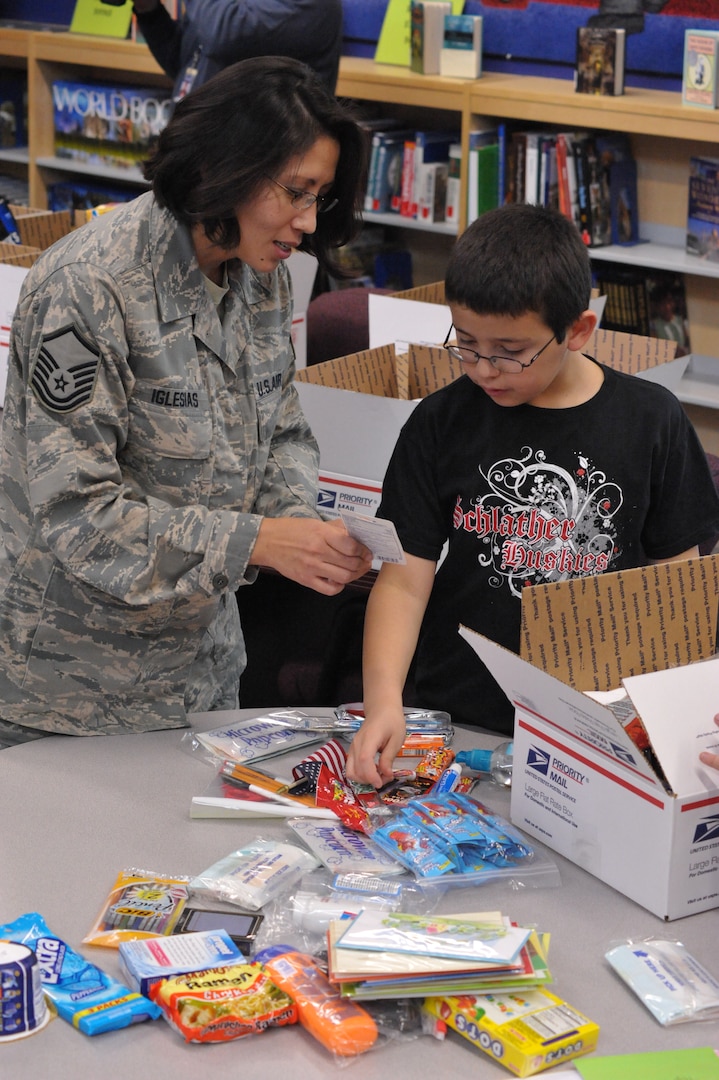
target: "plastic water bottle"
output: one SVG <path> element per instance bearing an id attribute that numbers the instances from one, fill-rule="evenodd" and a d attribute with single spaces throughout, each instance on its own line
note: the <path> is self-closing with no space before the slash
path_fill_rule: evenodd
<path id="1" fill-rule="evenodd" d="M 501 786 L 510 786 L 512 777 L 513 753 L 513 741 L 507 741 L 502 743 L 493 750 L 475 749 L 470 751 L 459 751 L 455 756 L 455 761 L 466 766 L 473 771 L 489 774 L 494 781 Z"/>

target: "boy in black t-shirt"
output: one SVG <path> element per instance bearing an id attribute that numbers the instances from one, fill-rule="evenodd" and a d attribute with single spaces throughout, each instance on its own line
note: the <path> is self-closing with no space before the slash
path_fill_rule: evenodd
<path id="1" fill-rule="evenodd" d="M 450 258 L 445 283 L 453 324 L 445 345 L 462 364 L 463 376 L 419 403 L 403 428 L 385 477 L 379 516 L 394 520 L 407 560 L 406 565 L 383 564 L 367 605 L 363 663 L 365 721 L 350 750 L 346 771 L 351 778 L 378 785 L 391 777 L 393 760 L 404 736 L 403 687 L 414 656 L 415 704 L 449 711 L 453 721 L 505 733 L 513 730 L 513 709 L 498 685 L 457 631 L 461 623 L 518 652 L 522 587 L 698 555 L 698 545 L 719 531 L 719 501 L 703 450 L 677 399 L 665 388 L 599 364 L 582 351 L 595 328 L 596 316 L 589 308 L 591 273 L 589 255 L 574 224 L 556 211 L 532 205 L 508 205 L 480 216 L 460 237 Z"/>

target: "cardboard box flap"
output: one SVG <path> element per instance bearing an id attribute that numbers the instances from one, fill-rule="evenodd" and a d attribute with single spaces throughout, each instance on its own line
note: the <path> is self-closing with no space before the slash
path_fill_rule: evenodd
<path id="1" fill-rule="evenodd" d="M 7 241 L 0 241 L 0 263 L 17 266 L 26 267 L 31 267 L 41 253 L 40 249 L 35 247 L 24 245 L 20 245 Z"/>
<path id="2" fill-rule="evenodd" d="M 315 365 L 297 372 L 296 380 L 333 388 L 407 401 L 424 397 L 457 378 L 462 372 L 458 362 L 452 360 L 444 348 L 410 344 L 406 353 L 397 353 L 393 343 Z"/>
<path id="3" fill-rule="evenodd" d="M 324 362 L 298 371 L 295 376 L 297 381 L 313 383 L 322 386 L 393 398 L 398 398 L 397 367 L 397 357 L 393 345 L 386 345 Z"/>
<path id="4" fill-rule="evenodd" d="M 608 366 L 625 373 L 633 375 L 675 360 L 677 342 L 666 339 L 642 336 L 597 328 L 584 347 L 582 351 Z"/>
<path id="5" fill-rule="evenodd" d="M 410 400 L 424 398 L 436 390 L 452 382 L 462 374 L 461 365 L 442 348 L 411 344 L 409 350 L 409 375 L 408 396 Z"/>
<path id="6" fill-rule="evenodd" d="M 443 305 L 446 303 L 445 298 L 445 289 L 443 281 L 439 281 L 430 284 L 419 286 L 406 290 L 393 293 L 391 295 L 396 298 L 412 300 Z"/>
<path id="7" fill-rule="evenodd" d="M 659 564 L 525 588 L 522 594 L 520 653 L 526 660 L 580 691 L 617 689 L 624 678 L 706 659 L 715 652 L 719 587 L 719 555 L 709 555 L 701 558 Z M 716 705 L 719 712 L 719 687 Z"/>
<path id="8" fill-rule="evenodd" d="M 631 676 L 622 681 L 643 723 L 652 746 L 673 792 L 680 794 L 719 789 L 719 775 L 698 761 L 700 752 L 707 749 L 719 753 L 719 729 L 714 723 L 714 717 L 719 711 L 719 657 L 715 656 L 706 661 L 688 666 L 675 667 L 648 675 Z"/>
<path id="9" fill-rule="evenodd" d="M 15 218 L 20 237 L 24 245 L 44 250 L 73 230 L 74 226 L 71 211 L 55 211 L 39 210 L 17 205 L 11 205 L 11 209 Z"/>
<path id="10" fill-rule="evenodd" d="M 599 754 L 613 771 L 619 766 L 625 774 L 643 779 L 660 791 L 664 790 L 658 777 L 610 709 L 569 686 L 565 685 L 557 678 L 480 634 L 462 626 L 458 631 L 490 671 L 511 703 L 530 717 L 535 716 L 549 726 L 556 735 L 556 747 L 561 750 L 567 734 Z"/>

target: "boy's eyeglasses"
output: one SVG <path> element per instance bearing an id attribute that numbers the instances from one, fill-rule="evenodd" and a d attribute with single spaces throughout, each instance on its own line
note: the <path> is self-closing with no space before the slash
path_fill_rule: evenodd
<path id="1" fill-rule="evenodd" d="M 281 188 L 290 198 L 291 205 L 301 211 L 306 210 L 316 204 L 317 213 L 325 213 L 337 206 L 339 199 L 326 195 L 317 195 L 313 193 L 287 187 L 272 177 L 266 177 L 277 186 Z"/>
<path id="2" fill-rule="evenodd" d="M 452 325 L 442 346 L 455 359 L 466 364 L 476 364 L 481 359 L 487 360 L 496 370 L 505 373 L 518 373 L 531 366 L 555 339 L 554 334 L 536 354 L 526 361 L 513 357 L 499 355 L 485 356 L 471 349 L 447 343 L 453 329 Z"/>

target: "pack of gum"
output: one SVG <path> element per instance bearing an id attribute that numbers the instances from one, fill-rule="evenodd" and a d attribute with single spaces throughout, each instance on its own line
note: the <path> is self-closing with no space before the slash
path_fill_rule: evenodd
<path id="1" fill-rule="evenodd" d="M 534 989 L 521 993 L 504 993 L 455 997 L 429 997 L 425 999 L 424 1010 L 463 1036 L 518 1077 L 531 1076 L 560 1062 L 567 1061 L 590 1052 L 596 1048 L 599 1026 L 547 990 Z"/>

